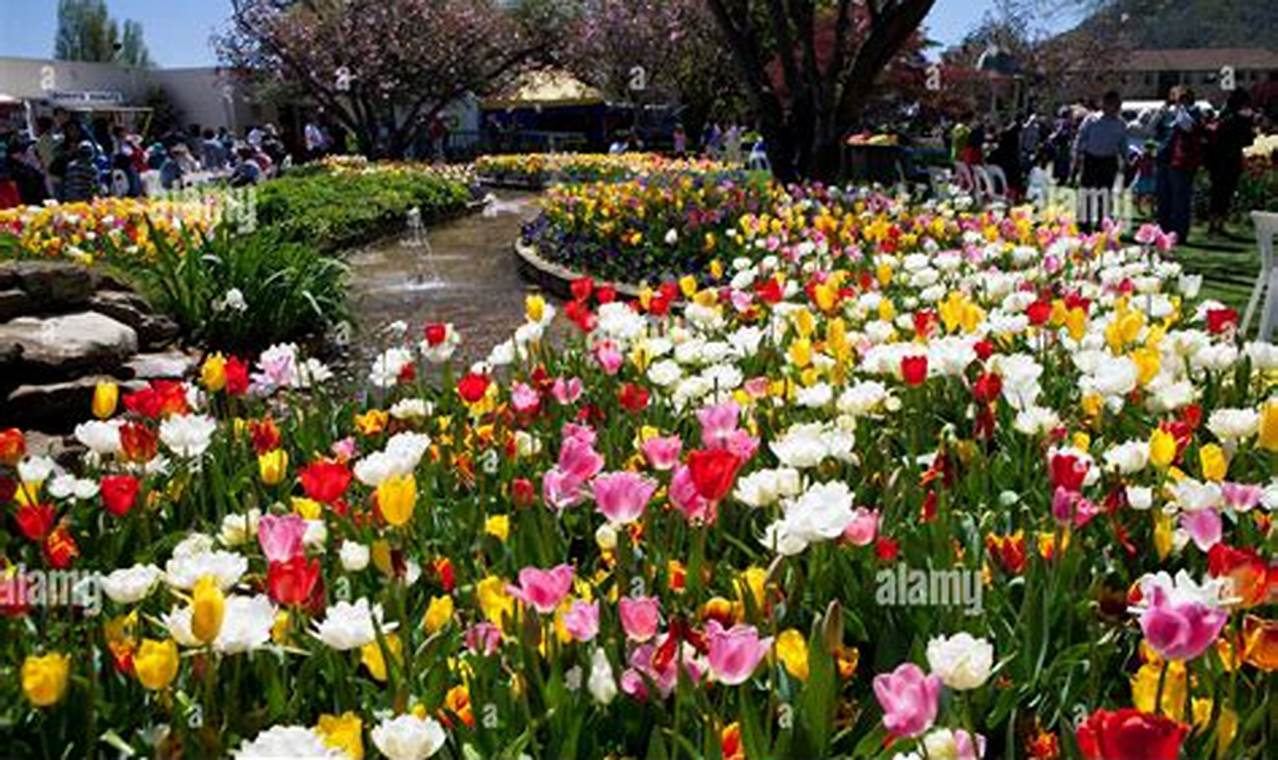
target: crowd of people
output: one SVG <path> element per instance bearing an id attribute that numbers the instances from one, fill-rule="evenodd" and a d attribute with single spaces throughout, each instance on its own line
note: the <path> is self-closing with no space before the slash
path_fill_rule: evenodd
<path id="1" fill-rule="evenodd" d="M 275 173 L 290 158 L 278 129 L 272 124 L 248 127 L 238 137 L 224 127 L 214 129 L 193 124 L 185 130 L 170 129 L 147 143 L 140 135 L 100 118 L 89 121 L 76 112 L 61 109 L 35 119 L 33 130 L 12 131 L 0 135 L 4 155 L 0 156 L 0 209 L 52 200 L 63 202 L 83 201 L 102 196 L 134 197 L 218 179 L 236 187 L 254 184 Z M 308 124 L 306 135 L 308 153 L 320 154 L 328 147 L 322 132 Z"/>
<path id="2" fill-rule="evenodd" d="M 1172 87 L 1163 106 L 1140 124 L 1124 118 L 1120 94 L 1108 91 L 1096 107 L 1062 107 L 1052 120 L 1033 112 L 999 126 L 968 113 L 943 132 L 951 158 L 956 164 L 998 166 L 1006 177 L 1009 195 L 1015 199 L 1042 200 L 1050 184 L 1071 185 L 1090 190 L 1130 189 L 1138 208 L 1184 241 L 1188 236 L 1193 216 L 1195 177 L 1204 170 L 1209 180 L 1209 234 L 1222 234 L 1243 169 L 1243 151 L 1266 126 L 1264 114 L 1253 108 L 1247 90 L 1233 90 L 1218 111 L 1195 99 L 1195 93 L 1187 86 Z"/>

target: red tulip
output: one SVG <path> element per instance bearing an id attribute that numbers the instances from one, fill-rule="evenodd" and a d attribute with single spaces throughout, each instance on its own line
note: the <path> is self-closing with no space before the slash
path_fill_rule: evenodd
<path id="1" fill-rule="evenodd" d="M 342 463 L 326 460 L 318 460 L 307 465 L 299 471 L 299 479 L 303 490 L 307 497 L 322 503 L 330 504 L 338 500 L 344 494 L 352 479 L 352 474 L 349 468 Z"/>
<path id="2" fill-rule="evenodd" d="M 53 506 L 48 504 L 40 505 L 26 505 L 19 507 L 15 514 L 15 518 L 23 535 L 33 542 L 42 542 L 52 529 L 56 515 Z"/>
<path id="3" fill-rule="evenodd" d="M 516 507 L 526 508 L 533 504 L 535 497 L 535 488 L 531 481 L 525 478 L 517 478 L 512 481 L 511 486 L 512 499 Z"/>
<path id="4" fill-rule="evenodd" d="M 629 412 L 638 412 L 644 409 L 648 405 L 649 399 L 649 392 L 643 387 L 633 383 L 626 383 L 621 388 L 618 395 L 620 405 Z"/>
<path id="5" fill-rule="evenodd" d="M 1268 594 L 1271 574 L 1278 581 L 1278 572 L 1271 572 L 1269 565 L 1254 549 L 1248 548 L 1237 549 L 1222 542 L 1213 545 L 1208 553 L 1208 572 L 1214 578 L 1225 576 L 1232 580 L 1234 593 L 1238 595 L 1244 607 L 1252 607 L 1265 601 Z"/>
<path id="6" fill-rule="evenodd" d="M 1218 309 L 1209 309 L 1206 315 L 1206 319 L 1209 332 L 1215 334 L 1219 334 L 1224 332 L 1231 327 L 1237 324 L 1238 320 L 1238 314 L 1236 310 L 1229 308 L 1222 308 Z"/>
<path id="7" fill-rule="evenodd" d="M 25 455 L 26 447 L 24 434 L 17 428 L 0 429 L 0 464 L 12 466 L 17 464 Z"/>
<path id="8" fill-rule="evenodd" d="M 1124 708 L 1114 711 L 1097 709 L 1075 731 L 1080 752 L 1086 760 L 1176 760 L 1179 756 L 1181 744 L 1189 729 L 1187 725 L 1160 714 L 1145 713 L 1133 708 Z"/>
<path id="9" fill-rule="evenodd" d="M 459 379 L 457 386 L 457 390 L 461 398 L 467 403 L 473 404 L 481 400 L 487 391 L 490 381 L 487 376 L 472 372 Z"/>
<path id="10" fill-rule="evenodd" d="M 570 286 L 573 297 L 575 301 L 584 301 L 588 299 L 593 292 L 594 286 L 592 278 L 588 277 L 580 277 L 572 282 Z"/>
<path id="11" fill-rule="evenodd" d="M 426 325 L 424 331 L 424 335 L 427 342 L 431 347 L 440 345 L 447 339 L 447 325 L 440 323 L 432 323 Z"/>
<path id="12" fill-rule="evenodd" d="M 994 403 L 1002 392 L 1002 380 L 999 374 L 991 372 L 981 374 L 973 385 L 973 396 L 976 401 L 984 403 Z"/>
<path id="13" fill-rule="evenodd" d="M 692 451 L 689 455 L 687 464 L 698 495 L 710 502 L 718 502 L 728 493 L 732 486 L 741 463 L 741 459 L 730 451 L 719 449 Z"/>
<path id="14" fill-rule="evenodd" d="M 12 477 L 4 475 L 0 475 L 0 504 L 6 504 L 13 499 L 17 492 L 18 484 L 16 479 Z"/>
<path id="15" fill-rule="evenodd" d="M 109 513 L 117 517 L 123 517 L 133 508 L 140 488 L 140 484 L 137 478 L 127 475 L 106 475 L 101 478 L 100 485 L 100 492 L 104 505 Z"/>
<path id="16" fill-rule="evenodd" d="M 1051 476 L 1051 481 L 1054 487 L 1063 488 L 1071 492 L 1080 492 L 1089 471 L 1089 466 L 1074 455 L 1068 454 L 1055 454 L 1050 462 Z"/>
<path id="17" fill-rule="evenodd" d="M 281 447 L 282 437 L 280 429 L 269 415 L 261 420 L 250 420 L 249 425 L 249 431 L 254 451 L 259 456 Z"/>
<path id="18" fill-rule="evenodd" d="M 120 435 L 122 451 L 127 460 L 136 463 L 144 463 L 149 461 L 156 455 L 158 448 L 158 436 L 156 432 L 144 424 L 136 422 L 127 422 L 120 428 Z"/>
<path id="19" fill-rule="evenodd" d="M 64 525 L 59 525 L 46 536 L 43 548 L 46 560 L 54 569 L 66 569 L 76 557 L 80 555 L 78 546 L 68 528 Z"/>
<path id="20" fill-rule="evenodd" d="M 441 557 L 434 560 L 433 565 L 437 576 L 443 589 L 446 593 L 450 593 L 455 589 L 456 585 L 455 573 L 452 561 L 446 557 Z"/>
<path id="21" fill-rule="evenodd" d="M 320 583 L 321 573 L 321 566 L 318 559 L 309 560 L 303 555 L 297 555 L 287 560 L 271 562 L 268 568 L 267 581 L 268 592 L 272 600 L 278 603 L 291 606 L 300 606 L 311 600 Z"/>
<path id="22" fill-rule="evenodd" d="M 229 396 L 241 396 L 247 393 L 249 386 L 249 373 L 247 363 L 237 357 L 233 356 L 227 359 L 224 369 L 226 380 L 225 390 Z"/>
<path id="23" fill-rule="evenodd" d="M 1050 302 L 1040 300 L 1032 303 L 1026 308 L 1026 314 L 1031 325 L 1041 325 L 1046 323 L 1051 316 L 1052 306 Z"/>
<path id="24" fill-rule="evenodd" d="M 927 378 L 928 366 L 928 359 L 926 355 L 902 356 L 901 363 L 901 371 L 904 382 L 911 386 L 918 386 L 924 383 Z"/>
<path id="25" fill-rule="evenodd" d="M 613 302 L 616 298 L 616 290 L 612 286 L 606 285 L 600 285 L 595 291 L 595 295 L 596 299 L 599 304 L 605 304 Z"/>

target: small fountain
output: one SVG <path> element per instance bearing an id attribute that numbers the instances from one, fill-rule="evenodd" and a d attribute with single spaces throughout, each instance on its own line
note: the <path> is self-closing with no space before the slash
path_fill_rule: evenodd
<path id="1" fill-rule="evenodd" d="M 407 236 L 401 240 L 401 246 L 415 250 L 422 249 L 414 256 L 415 274 L 411 283 L 406 290 L 429 289 L 443 285 L 435 264 L 433 251 L 423 223 L 420 207 L 413 207 L 407 212 L 406 219 Z"/>

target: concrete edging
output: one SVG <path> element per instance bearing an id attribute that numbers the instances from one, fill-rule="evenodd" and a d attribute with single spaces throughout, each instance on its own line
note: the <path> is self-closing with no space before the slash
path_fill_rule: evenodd
<path id="1" fill-rule="evenodd" d="M 585 275 L 549 261 L 540 256 L 536 247 L 525 243 L 522 239 L 516 239 L 511 248 L 517 260 L 521 277 L 537 285 L 547 292 L 566 300 L 572 299 L 571 282 Z M 639 298 L 640 286 L 628 283 L 618 283 L 602 280 L 596 280 L 596 285 L 607 285 L 613 287 L 619 295 L 629 298 Z"/>

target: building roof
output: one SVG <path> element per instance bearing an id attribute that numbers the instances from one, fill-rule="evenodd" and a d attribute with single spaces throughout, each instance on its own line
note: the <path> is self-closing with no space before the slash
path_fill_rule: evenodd
<path id="1" fill-rule="evenodd" d="M 508 88 L 494 97 L 483 101 L 483 108 L 490 109 L 531 107 L 542 106 L 588 105 L 605 102 L 599 90 L 584 83 L 564 71 L 546 69 L 527 73 L 521 76 Z"/>
<path id="2" fill-rule="evenodd" d="M 1192 48 L 1159 50 L 1153 49 L 1140 49 L 1132 51 L 1122 65 L 1123 69 L 1131 71 L 1214 71 L 1225 65 L 1232 66 L 1236 69 L 1269 69 L 1278 70 L 1278 51 L 1261 48 Z"/>

